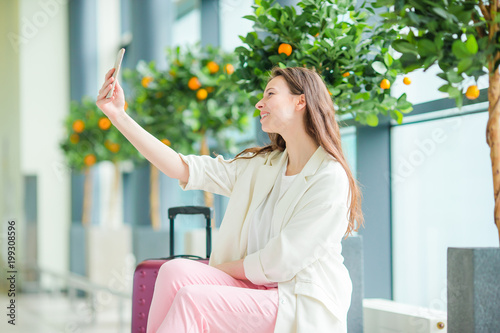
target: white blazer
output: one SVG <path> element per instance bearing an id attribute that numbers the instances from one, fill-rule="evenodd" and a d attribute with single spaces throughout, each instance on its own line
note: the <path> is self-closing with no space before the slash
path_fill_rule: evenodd
<path id="1" fill-rule="evenodd" d="M 231 163 L 220 156 L 216 158 L 179 154 L 188 165 L 190 174 L 188 183 L 179 183 L 184 190 L 199 189 L 230 197 L 228 205 L 210 259 L 211 266 L 244 258 L 244 269 L 246 277 L 254 284 L 260 285 L 278 282 L 279 301 L 275 332 L 281 333 L 292 332 L 306 333 L 315 332 L 347 332 L 346 319 L 351 299 L 352 284 L 341 254 L 341 241 L 348 227 L 349 184 L 347 175 L 341 165 L 321 147 L 319 147 L 278 203 L 272 221 L 273 234 L 277 235 L 261 250 L 246 256 L 249 224 L 256 209 L 269 193 L 287 157 L 287 151 L 275 151 L 248 159 L 238 159 Z"/>

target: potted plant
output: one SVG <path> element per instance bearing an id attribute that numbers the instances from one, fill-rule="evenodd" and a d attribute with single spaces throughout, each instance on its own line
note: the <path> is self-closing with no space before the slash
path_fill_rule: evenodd
<path id="1" fill-rule="evenodd" d="M 248 97 L 246 93 L 235 89 L 234 64 L 236 60 L 234 54 L 226 53 L 219 49 L 209 46 L 202 48 L 198 45 L 183 49 L 179 47 L 167 49 L 167 62 L 170 66 L 165 70 L 158 70 L 154 62 L 147 64 L 141 61 L 137 66 L 136 71 L 126 71 L 126 78 L 134 88 L 131 109 L 137 114 L 138 122 L 149 132 L 177 151 L 187 154 L 189 153 L 210 154 L 209 143 L 210 139 L 221 148 L 230 150 L 234 145 L 227 134 L 228 130 L 244 130 L 249 123 L 248 108 Z M 158 170 L 151 166 L 151 218 L 153 228 L 157 230 L 160 226 L 159 205 Z M 209 193 L 205 193 L 205 205 L 213 207 L 213 196 Z"/>
<path id="2" fill-rule="evenodd" d="M 115 243 L 113 248 L 121 249 L 125 252 L 119 255 L 127 255 L 130 251 L 128 229 L 123 224 L 120 213 L 122 209 L 120 198 L 121 173 L 119 163 L 129 158 L 135 149 L 123 137 L 110 121 L 97 107 L 94 100 L 85 96 L 80 102 L 72 101 L 69 113 L 65 121 L 66 135 L 61 142 L 60 146 L 64 153 L 68 166 L 76 172 L 83 172 L 84 176 L 83 199 L 83 205 L 81 225 L 72 224 L 71 231 L 73 240 L 71 250 L 76 272 L 87 275 L 95 282 L 108 282 L 103 276 L 102 269 L 95 267 L 95 263 L 105 260 L 105 254 L 110 254 L 110 250 L 94 252 L 98 248 L 109 244 L 109 239 L 105 239 L 105 233 L 111 233 Z M 110 183 L 109 200 L 109 205 L 105 205 L 108 210 L 104 220 L 93 226 L 91 222 L 94 166 L 98 163 L 108 162 L 113 175 Z"/>
<path id="3" fill-rule="evenodd" d="M 404 93 L 397 97 L 391 96 L 391 85 L 399 74 L 403 73 L 400 61 L 394 58 L 390 44 L 397 36 L 397 32 L 392 29 L 375 28 L 367 22 L 373 15 L 373 9 L 364 5 L 356 9 L 356 1 L 328 1 L 310 0 L 297 3 L 301 10 L 300 15 L 293 6 L 283 7 L 273 1 L 260 0 L 253 6 L 255 13 L 244 18 L 254 21 L 254 31 L 240 37 L 245 45 L 235 48 L 240 60 L 240 65 L 236 72 L 245 90 L 254 94 L 251 99 L 252 104 L 261 99 L 270 69 L 274 66 L 288 67 L 301 66 L 313 69 L 322 76 L 331 94 L 339 116 L 350 115 L 362 125 L 378 126 L 378 114 L 390 117 L 401 123 L 404 114 L 412 111 L 412 105 L 407 101 Z"/>
<path id="4" fill-rule="evenodd" d="M 495 206 L 493 216 L 500 236 L 500 120 L 500 75 L 498 69 L 500 57 L 500 43 L 498 37 L 500 28 L 497 2 L 469 1 L 442 1 L 428 2 L 377 0 L 376 6 L 391 9 L 383 14 L 385 28 L 398 29 L 400 37 L 392 42 L 392 47 L 402 54 L 400 60 L 406 73 L 419 69 L 425 70 L 434 65 L 438 65 L 442 72 L 437 74 L 444 82 L 439 90 L 448 94 L 450 98 L 454 98 L 458 107 L 462 107 L 464 91 L 467 99 L 476 99 L 480 92 L 476 84 L 465 85 L 472 77 L 476 82 L 480 76 L 487 75 L 489 79 L 488 98 L 488 120 L 486 130 L 486 141 L 490 148 Z M 498 302 L 500 298 L 500 286 L 498 282 L 500 275 L 500 248 L 448 248 L 448 323 L 450 331 L 456 332 L 489 331 L 500 331 L 500 320 L 498 316 Z"/>
<path id="5" fill-rule="evenodd" d="M 245 36 L 240 36 L 245 45 L 235 48 L 240 60 L 240 65 L 236 72 L 244 89 L 253 94 L 250 103 L 255 103 L 262 98 L 269 72 L 273 66 L 288 67 L 303 66 L 314 70 L 322 76 L 330 92 L 338 117 L 351 117 L 361 125 L 378 126 L 380 116 L 389 117 L 401 124 L 404 115 L 412 111 L 412 104 L 406 100 L 406 93 L 394 97 L 391 93 L 391 85 L 403 71 L 402 63 L 395 56 L 397 52 L 391 48 L 391 43 L 398 37 L 397 30 L 372 26 L 375 15 L 373 8 L 365 5 L 358 6 L 356 1 L 334 1 L 306 0 L 298 3 L 299 10 L 293 6 L 283 7 L 273 1 L 260 0 L 255 2 L 253 15 L 244 16 L 254 22 L 254 30 Z M 348 316 L 348 332 L 363 332 L 363 299 L 362 270 L 354 267 L 362 267 L 362 240 L 349 237 L 348 241 L 356 241 L 344 247 L 352 252 L 345 254 L 347 258 L 356 258 L 357 262 L 349 268 L 353 282 L 353 290 L 351 306 Z"/>

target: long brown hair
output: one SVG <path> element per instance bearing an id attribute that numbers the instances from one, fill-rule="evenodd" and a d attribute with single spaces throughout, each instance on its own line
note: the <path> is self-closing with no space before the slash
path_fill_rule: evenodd
<path id="1" fill-rule="evenodd" d="M 358 185 L 357 181 L 353 176 L 342 150 L 341 141 L 341 137 L 338 124 L 335 119 L 335 111 L 333 103 L 329 93 L 323 80 L 315 71 L 300 67 L 294 67 L 286 68 L 274 67 L 268 82 L 278 76 L 283 77 L 287 83 L 290 91 L 293 95 L 299 95 L 304 94 L 306 102 L 305 123 L 306 132 L 324 149 L 340 163 L 347 174 L 350 186 L 350 205 L 348 213 L 349 224 L 345 235 L 347 236 L 358 230 L 360 226 L 364 224 L 364 219 L 361 208 L 361 199 L 362 195 Z M 254 147 L 246 149 L 238 154 L 235 158 L 252 158 L 260 154 L 271 152 L 275 150 L 284 151 L 286 147 L 286 143 L 282 136 L 276 133 L 268 133 L 271 143 L 263 147 Z M 246 153 L 254 153 L 249 156 L 240 156 Z"/>

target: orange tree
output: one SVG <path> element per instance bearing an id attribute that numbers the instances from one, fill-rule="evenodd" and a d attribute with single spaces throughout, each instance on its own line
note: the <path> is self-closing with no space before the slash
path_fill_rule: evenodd
<path id="1" fill-rule="evenodd" d="M 448 94 L 450 98 L 454 98 L 458 107 L 462 105 L 464 91 L 467 98 L 474 99 L 480 95 L 477 85 L 466 85 L 472 78 L 476 81 L 482 75 L 489 75 L 488 106 L 489 118 L 486 130 L 486 140 L 491 150 L 490 156 L 492 165 L 495 204 L 494 213 L 494 220 L 500 234 L 500 130 L 499 126 L 500 116 L 500 76 L 498 68 L 500 62 L 499 21 L 497 1 L 484 2 L 480 0 L 419 1 L 413 0 L 378 0 L 375 6 L 392 8 L 384 14 L 384 28 L 400 30 L 400 37 L 392 42 L 393 48 L 403 54 L 400 59 L 406 73 L 421 68 L 426 69 L 435 64 L 443 71 L 437 75 L 445 81 L 439 90 Z"/>
<path id="2" fill-rule="evenodd" d="M 248 94 L 237 89 L 236 78 L 233 74 L 236 60 L 234 54 L 226 53 L 219 49 L 209 46 L 202 48 L 197 45 L 191 48 L 182 49 L 179 47 L 167 49 L 167 69 L 158 69 L 154 62 L 146 63 L 140 62 L 135 70 L 124 71 L 124 75 L 128 83 L 132 86 L 133 96 L 130 108 L 136 113 L 138 122 L 150 133 L 174 149 L 185 154 L 190 153 L 210 154 L 209 137 L 220 150 L 232 150 L 234 143 L 228 134 L 230 130 L 243 131 L 249 123 L 248 108 Z M 151 165 L 151 194 L 150 198 L 152 227 L 158 229 L 160 225 L 159 206 L 158 170 Z M 213 197 L 206 192 L 205 201 L 206 206 L 212 206 Z"/>
<path id="3" fill-rule="evenodd" d="M 60 146 L 63 151 L 67 161 L 68 166 L 77 171 L 83 171 L 85 176 L 84 189 L 82 224 L 86 225 L 90 224 L 91 200 L 91 188 L 92 182 L 90 168 L 98 162 L 105 161 L 112 161 L 115 166 L 115 177 L 119 177 L 118 162 L 128 159 L 133 155 L 135 150 L 132 145 L 128 143 L 117 129 L 112 125 L 110 121 L 97 107 L 94 100 L 86 97 L 80 102 L 72 101 L 70 105 L 70 112 L 66 118 L 64 123 L 66 130 L 66 135 L 60 143 Z M 115 191 L 119 180 L 115 179 Z"/>
<path id="4" fill-rule="evenodd" d="M 374 126 L 378 125 L 378 114 L 388 116 L 401 123 L 404 114 L 412 111 L 412 105 L 407 101 L 404 93 L 399 96 L 391 96 L 390 86 L 402 71 L 401 62 L 393 56 L 397 53 L 391 48 L 391 42 L 397 38 L 397 30 L 389 28 L 374 27 L 367 22 L 375 16 L 373 8 L 363 5 L 357 8 L 356 1 L 346 0 L 305 0 L 297 4 L 300 9 L 300 15 L 294 6 L 283 7 L 271 0 L 255 0 L 254 14 L 244 17 L 254 22 L 254 30 L 245 36 L 240 36 L 245 45 L 236 48 L 235 53 L 239 54 L 240 66 L 236 73 L 242 81 L 242 87 L 253 94 L 251 102 L 256 103 L 262 96 L 269 70 L 274 66 L 288 67 L 301 66 L 314 69 L 322 76 L 331 94 L 339 115 L 350 114 L 359 123 Z"/>

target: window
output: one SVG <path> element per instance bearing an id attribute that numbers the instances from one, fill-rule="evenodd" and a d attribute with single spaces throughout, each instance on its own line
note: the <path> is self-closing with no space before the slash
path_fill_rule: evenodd
<path id="1" fill-rule="evenodd" d="M 479 247 L 498 246 L 498 233 L 493 223 L 493 214 L 494 202 L 489 148 L 485 139 L 485 132 L 488 115 L 486 111 L 472 114 L 397 126 L 391 129 L 392 229 L 394 299 L 399 302 L 429 307 L 438 310 L 446 311 L 446 297 L 447 247 Z"/>

